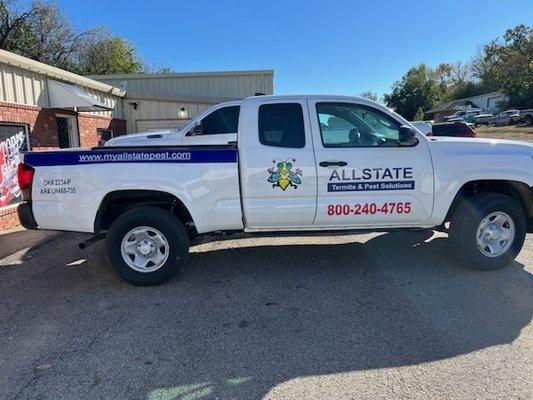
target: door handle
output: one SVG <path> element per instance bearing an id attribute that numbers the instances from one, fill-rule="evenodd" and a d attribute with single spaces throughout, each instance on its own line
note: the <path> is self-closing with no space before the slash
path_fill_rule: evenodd
<path id="1" fill-rule="evenodd" d="M 318 164 L 322 167 L 337 166 L 343 167 L 347 165 L 347 162 L 343 161 L 323 161 Z"/>

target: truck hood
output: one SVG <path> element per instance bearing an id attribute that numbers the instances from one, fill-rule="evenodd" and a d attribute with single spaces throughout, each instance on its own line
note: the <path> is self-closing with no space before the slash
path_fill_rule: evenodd
<path id="1" fill-rule="evenodd" d="M 167 131 L 145 132 L 144 133 L 128 134 L 111 139 L 105 143 L 106 147 L 126 146 L 127 147 L 163 145 L 171 144 L 169 142 L 176 144 L 181 141 L 180 130 L 169 130 Z"/>
<path id="2" fill-rule="evenodd" d="M 430 146 L 438 143 L 452 145 L 456 145 L 461 148 L 476 149 L 487 149 L 518 148 L 529 149 L 529 151 L 533 151 L 533 142 L 514 140 L 495 139 L 479 138 L 453 137 L 429 137 Z"/>
<path id="3" fill-rule="evenodd" d="M 428 143 L 434 164 L 436 173 L 443 175 L 448 171 L 451 177 L 460 181 L 459 177 L 469 176 L 469 180 L 484 179 L 503 179 L 520 181 L 533 186 L 533 143 L 524 141 L 469 138 L 439 138 L 430 138 Z"/>

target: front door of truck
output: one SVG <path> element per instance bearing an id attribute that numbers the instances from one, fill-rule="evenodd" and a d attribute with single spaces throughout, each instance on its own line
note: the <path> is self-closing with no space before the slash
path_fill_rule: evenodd
<path id="1" fill-rule="evenodd" d="M 316 166 L 306 101 L 293 99 L 272 101 L 249 99 L 244 106 L 246 110 L 241 113 L 239 129 L 239 161 L 242 203 L 246 227 L 250 229 L 285 229 L 311 227 L 315 216 L 317 183 L 316 178 Z"/>
<path id="2" fill-rule="evenodd" d="M 428 145 L 421 136 L 416 145 L 408 147 L 399 144 L 399 129 L 402 123 L 393 114 L 367 103 L 345 102 L 334 102 L 309 100 L 310 117 L 312 126 L 318 177 L 318 199 L 315 226 L 358 227 L 403 226 L 416 224 L 428 219 L 431 215 L 433 203 L 433 171 Z"/>

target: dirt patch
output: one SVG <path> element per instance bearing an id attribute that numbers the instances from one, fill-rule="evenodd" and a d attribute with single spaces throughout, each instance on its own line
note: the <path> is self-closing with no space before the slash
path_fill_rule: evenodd
<path id="1" fill-rule="evenodd" d="M 476 136 L 482 138 L 506 139 L 523 140 L 533 141 L 533 126 L 532 125 L 528 126 L 504 126 L 500 127 L 488 126 L 481 126 L 476 128 Z"/>

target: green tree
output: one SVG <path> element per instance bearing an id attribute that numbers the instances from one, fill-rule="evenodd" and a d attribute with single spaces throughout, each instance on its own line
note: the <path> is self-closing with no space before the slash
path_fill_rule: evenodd
<path id="1" fill-rule="evenodd" d="M 371 100 L 377 102 L 379 101 L 379 96 L 375 93 L 369 90 L 367 91 L 361 92 L 359 95 L 359 97 Z"/>
<path id="2" fill-rule="evenodd" d="M 440 90 L 435 71 L 428 67 L 424 62 L 412 68 L 404 75 L 400 81 L 395 82 L 391 93 L 384 95 L 384 100 L 387 106 L 392 108 L 406 119 L 412 120 L 419 109 L 427 110 L 434 106 L 440 98 Z"/>
<path id="3" fill-rule="evenodd" d="M 145 64 L 137 54 L 133 45 L 121 37 L 113 35 L 103 28 L 96 28 L 80 31 L 75 29 L 54 1 L 35 0 L 31 3 L 21 0 L 0 0 L 0 48 L 61 68 L 77 73 L 86 74 L 134 73 L 146 71 Z"/>
<path id="4" fill-rule="evenodd" d="M 121 73 L 137 73 L 146 72 L 147 69 L 143 61 L 136 55 L 136 51 L 132 44 L 118 36 L 113 36 L 104 30 L 92 40 L 86 43 L 80 54 L 78 63 L 76 67 L 76 72 L 86 75 L 116 74 Z"/>
<path id="5" fill-rule="evenodd" d="M 76 54 L 83 41 L 92 34 L 92 30 L 76 32 L 55 2 L 33 1 L 27 9 L 23 10 L 23 2 L 0 0 L 0 15 L 3 15 L 0 39 L 0 48 L 11 51 L 38 61 L 66 69 L 72 69 L 76 59 Z"/>
<path id="6" fill-rule="evenodd" d="M 419 107 L 414 115 L 412 120 L 415 121 L 423 121 L 424 119 L 424 110 L 421 108 L 423 107 Z"/>
<path id="7" fill-rule="evenodd" d="M 459 62 L 455 64 L 443 63 L 435 68 L 436 77 L 438 84 L 440 101 L 448 101 L 478 95 L 486 92 L 481 82 L 475 78 L 473 65 L 469 62 L 465 63 Z"/>
<path id="8" fill-rule="evenodd" d="M 496 39 L 485 45 L 473 62 L 451 64 L 443 63 L 432 69 L 424 64 L 411 68 L 401 79 L 393 85 L 391 93 L 384 95 L 384 99 L 387 105 L 391 107 L 408 119 L 413 119 L 419 109 L 426 111 L 440 101 L 449 101 L 495 91 L 500 91 L 506 94 L 510 100 L 504 107 L 528 108 L 533 107 L 533 27 L 521 24 L 505 32 L 502 39 Z"/>
<path id="9" fill-rule="evenodd" d="M 33 6 L 26 10 L 22 11 L 20 7 L 15 0 L 0 0 L 0 48 L 15 52 L 29 45 L 28 25 L 27 22 L 36 10 Z"/>
<path id="10" fill-rule="evenodd" d="M 153 64 L 149 66 L 149 70 L 153 72 L 154 73 L 164 74 L 168 74 L 175 73 L 174 69 L 171 67 L 167 66 L 163 66 L 159 64 Z"/>
<path id="11" fill-rule="evenodd" d="M 475 62 L 476 74 L 487 91 L 500 90 L 509 97 L 508 106 L 522 108 L 533 106 L 533 27 L 522 24 L 507 30 L 503 36 L 503 41 L 499 39 L 493 40 L 485 46 Z"/>

